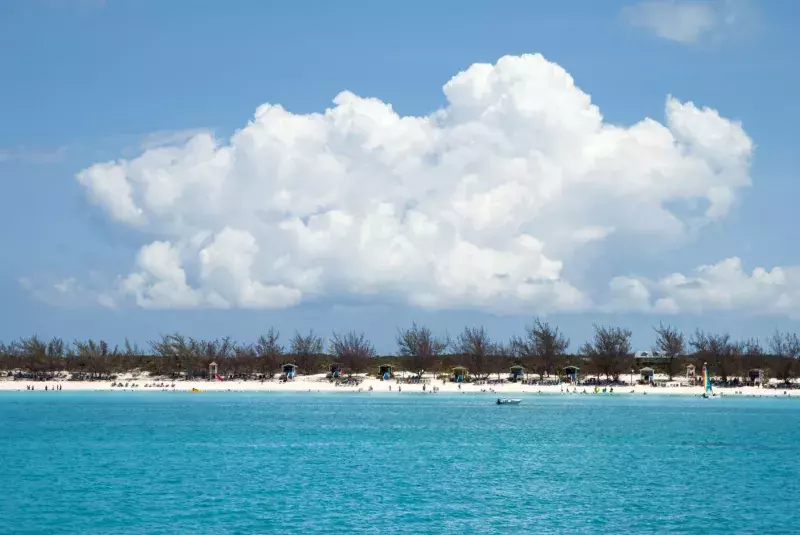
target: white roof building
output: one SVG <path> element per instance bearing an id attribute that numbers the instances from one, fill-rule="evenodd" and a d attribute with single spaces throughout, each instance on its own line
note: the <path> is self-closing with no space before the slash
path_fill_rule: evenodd
<path id="1" fill-rule="evenodd" d="M 662 351 L 651 351 L 638 351 L 634 353 L 634 358 L 637 360 L 646 360 L 650 361 L 657 360 L 664 360 L 669 358 L 666 352 Z"/>

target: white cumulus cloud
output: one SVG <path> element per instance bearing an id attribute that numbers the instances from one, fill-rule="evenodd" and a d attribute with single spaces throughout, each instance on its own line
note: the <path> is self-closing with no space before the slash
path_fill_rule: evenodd
<path id="1" fill-rule="evenodd" d="M 655 281 L 633 277 L 617 277 L 610 283 L 613 295 L 612 308 L 616 310 L 635 310 L 659 313 L 676 313 L 681 312 L 700 313 L 712 311 L 739 309 L 753 313 L 770 314 L 784 314 L 794 317 L 800 317 L 800 267 L 775 267 L 770 270 L 758 266 L 750 272 L 746 272 L 739 257 L 731 257 L 712 265 L 700 265 L 690 274 L 674 273 Z"/>
<path id="2" fill-rule="evenodd" d="M 617 236 L 646 239 L 650 246 L 683 237 L 689 228 L 726 216 L 740 189 L 749 185 L 749 161 L 754 147 L 741 125 L 708 108 L 666 97 L 664 123 L 650 117 L 630 126 L 610 124 L 564 69 L 538 55 L 505 56 L 493 64 L 474 64 L 445 83 L 446 106 L 427 116 L 400 116 L 388 103 L 344 91 L 323 113 L 295 114 L 276 104 L 263 104 L 245 126 L 225 140 L 204 132 L 146 149 L 136 158 L 94 164 L 76 175 L 90 198 L 118 222 L 137 229 L 154 241 L 142 247 L 133 271 L 119 278 L 118 298 L 130 298 L 143 307 L 289 307 L 308 300 L 347 295 L 434 308 L 465 307 L 508 312 L 575 310 L 591 306 L 590 288 L 577 289 L 565 276 L 565 269 L 590 270 L 580 259 L 581 248 Z M 701 203 L 705 212 L 691 216 L 670 208 L 681 203 Z"/>
<path id="3" fill-rule="evenodd" d="M 622 14 L 629 24 L 649 30 L 659 37 L 685 44 L 694 43 L 709 37 L 717 39 L 735 34 L 746 33 L 756 25 L 758 20 L 757 13 L 748 0 L 647 0 L 624 8 Z"/>

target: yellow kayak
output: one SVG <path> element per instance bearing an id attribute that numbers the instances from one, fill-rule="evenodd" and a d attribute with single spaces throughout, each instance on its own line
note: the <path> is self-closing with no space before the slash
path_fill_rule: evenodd
<path id="1" fill-rule="evenodd" d="M 201 392 L 201 390 L 196 388 L 193 388 L 189 391 L 194 392 Z"/>

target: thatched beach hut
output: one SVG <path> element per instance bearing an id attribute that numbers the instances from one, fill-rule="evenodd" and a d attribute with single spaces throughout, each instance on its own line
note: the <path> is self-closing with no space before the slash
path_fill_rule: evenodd
<path id="1" fill-rule="evenodd" d="M 290 380 L 295 377 L 296 373 L 297 366 L 292 363 L 287 363 L 282 365 L 282 370 L 283 376 L 286 380 Z"/>
<path id="2" fill-rule="evenodd" d="M 750 369 L 748 372 L 747 383 L 754 386 L 758 385 L 759 386 L 763 384 L 764 380 L 764 371 L 761 369 Z"/>
<path id="3" fill-rule="evenodd" d="M 688 381 L 693 382 L 696 378 L 696 369 L 695 365 L 691 364 L 689 364 L 686 368 L 686 376 Z"/>
<path id="4" fill-rule="evenodd" d="M 379 366 L 378 377 L 382 380 L 388 380 L 394 377 L 393 370 L 393 365 L 384 364 Z"/>
<path id="5" fill-rule="evenodd" d="M 572 365 L 564 367 L 563 374 L 565 382 L 568 382 L 572 384 L 577 384 L 578 380 L 579 368 L 580 367 Z"/>
<path id="6" fill-rule="evenodd" d="M 640 369 L 641 380 L 649 383 L 653 383 L 654 373 L 654 369 L 649 367 L 645 367 Z"/>
<path id="7" fill-rule="evenodd" d="M 452 368 L 451 381 L 459 383 L 466 381 L 468 377 L 468 369 L 462 366 L 456 366 Z"/>

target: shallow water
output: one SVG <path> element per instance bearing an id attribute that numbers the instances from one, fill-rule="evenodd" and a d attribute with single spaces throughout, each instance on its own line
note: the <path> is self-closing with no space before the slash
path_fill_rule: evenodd
<path id="1" fill-rule="evenodd" d="M 161 533 L 687 533 L 796 533 L 800 498 L 800 399 L 713 399 L 649 396 L 527 396 L 520 406 L 495 406 L 491 397 L 429 395 L 209 393 L 22 393 L 0 393 L 0 490 L 0 533 Z"/>

